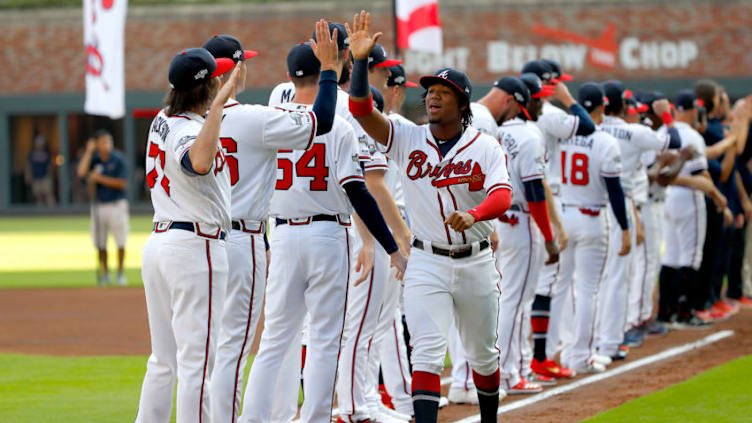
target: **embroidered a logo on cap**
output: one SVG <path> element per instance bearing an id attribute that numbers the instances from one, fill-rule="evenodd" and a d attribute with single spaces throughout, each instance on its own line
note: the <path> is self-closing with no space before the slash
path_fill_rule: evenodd
<path id="1" fill-rule="evenodd" d="M 240 59 L 242 57 L 243 53 L 241 50 L 236 50 L 233 54 L 233 59 Z"/>
<path id="2" fill-rule="evenodd" d="M 396 84 L 401 84 L 405 81 L 405 77 L 403 76 L 399 76 L 393 79 Z"/>
<path id="3" fill-rule="evenodd" d="M 521 93 L 517 92 L 515 92 L 514 95 L 515 98 L 518 103 L 522 103 L 524 102 L 524 98 Z"/>
<path id="4" fill-rule="evenodd" d="M 448 79 L 449 70 L 445 70 L 443 71 L 436 76 L 443 79 Z"/>
<path id="5" fill-rule="evenodd" d="M 206 78 L 204 77 L 208 74 L 208 70 L 207 69 L 203 69 L 201 70 L 195 74 L 194 79 L 196 80 Z"/>

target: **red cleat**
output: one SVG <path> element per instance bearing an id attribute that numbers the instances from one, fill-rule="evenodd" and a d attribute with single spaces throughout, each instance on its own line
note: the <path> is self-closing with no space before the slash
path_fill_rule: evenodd
<path id="1" fill-rule="evenodd" d="M 534 373 L 544 376 L 556 378 L 573 378 L 576 374 L 573 370 L 559 365 L 551 359 L 547 359 L 541 362 L 535 359 L 533 359 L 531 363 L 531 368 Z"/>
<path id="2" fill-rule="evenodd" d="M 747 296 L 743 296 L 736 300 L 736 301 L 739 306 L 739 307 L 747 309 L 752 307 L 752 298 L 751 298 Z"/>

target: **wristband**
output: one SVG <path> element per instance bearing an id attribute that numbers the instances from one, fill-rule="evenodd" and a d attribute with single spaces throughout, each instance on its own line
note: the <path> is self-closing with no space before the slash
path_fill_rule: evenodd
<path id="1" fill-rule="evenodd" d="M 357 117 L 369 115 L 373 110 L 373 97 L 371 93 L 367 101 L 353 101 L 351 97 L 349 100 L 349 109 L 353 116 Z"/>
<path id="2" fill-rule="evenodd" d="M 674 121 L 672 114 L 668 111 L 661 113 L 661 118 L 664 123 L 666 126 L 670 126 Z"/>

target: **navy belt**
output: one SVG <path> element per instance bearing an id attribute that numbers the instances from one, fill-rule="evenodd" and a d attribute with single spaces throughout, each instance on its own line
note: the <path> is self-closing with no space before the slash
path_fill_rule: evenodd
<path id="1" fill-rule="evenodd" d="M 188 231 L 192 232 L 200 236 L 207 238 L 225 240 L 226 236 L 225 231 L 220 231 L 216 234 L 207 234 L 200 231 L 193 222 L 188 222 L 174 221 L 165 229 L 159 231 L 157 227 L 158 223 L 154 223 L 154 228 L 152 229 L 156 232 L 163 232 L 169 230 L 176 229 Z"/>
<path id="2" fill-rule="evenodd" d="M 300 221 L 296 222 L 297 219 L 284 219 L 276 218 L 276 225 L 281 225 L 290 224 L 291 226 L 300 225 L 306 225 L 312 223 L 310 222 L 327 221 L 338 222 L 337 217 L 332 215 L 318 214 L 320 215 L 315 215 Z"/>
<path id="3" fill-rule="evenodd" d="M 454 259 L 458 259 L 468 257 L 472 255 L 472 246 L 468 246 L 464 248 L 452 250 L 434 246 L 431 246 L 433 254 L 440 255 L 450 257 Z M 414 239 L 412 244 L 414 247 L 424 250 L 424 242 L 418 239 Z M 478 251 L 481 251 L 489 247 L 490 245 L 489 241 L 484 239 L 485 240 L 480 241 Z"/>

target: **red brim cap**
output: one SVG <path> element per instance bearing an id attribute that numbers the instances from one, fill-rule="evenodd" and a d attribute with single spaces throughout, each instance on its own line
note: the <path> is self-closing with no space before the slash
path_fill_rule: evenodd
<path id="1" fill-rule="evenodd" d="M 629 106 L 626 111 L 628 115 L 633 115 L 638 113 L 637 109 L 635 107 L 631 106 Z"/>
<path id="2" fill-rule="evenodd" d="M 629 99 L 633 97 L 633 92 L 630 90 L 625 90 L 623 94 L 623 98 L 625 99 Z"/>
<path id="3" fill-rule="evenodd" d="M 537 98 L 548 97 L 554 94 L 554 92 L 551 88 L 551 90 L 543 88 L 542 90 L 535 94 L 531 95 L 531 98 Z"/>
<path id="4" fill-rule="evenodd" d="M 704 101 L 700 99 L 696 99 L 695 101 L 697 106 L 700 107 L 704 107 Z"/>
<path id="5" fill-rule="evenodd" d="M 372 67 L 389 67 L 398 65 L 402 64 L 403 60 L 390 59 L 385 60 L 385 61 L 375 65 Z"/>
<path id="6" fill-rule="evenodd" d="M 563 82 L 559 79 L 555 78 L 551 78 L 550 81 L 553 84 L 557 84 L 561 82 Z"/>
<path id="7" fill-rule="evenodd" d="M 411 81 L 407 81 L 405 84 L 406 87 L 415 88 L 413 87 L 418 87 L 420 86 L 416 83 Z"/>
<path id="8" fill-rule="evenodd" d="M 649 111 L 651 107 L 645 104 L 641 104 L 635 108 L 638 113 L 644 113 Z"/>
<path id="9" fill-rule="evenodd" d="M 236 63 L 232 59 L 226 58 L 216 58 L 215 60 L 217 65 L 215 70 L 211 76 L 212 77 L 220 76 L 229 71 L 232 70 Z"/>
<path id="10" fill-rule="evenodd" d="M 244 59 L 247 59 L 252 58 L 258 56 L 258 52 L 257 51 L 249 50 L 244 50 Z"/>
<path id="11" fill-rule="evenodd" d="M 571 81 L 574 79 L 571 75 L 562 73 L 558 79 L 561 81 L 566 81 L 564 82 Z"/>

